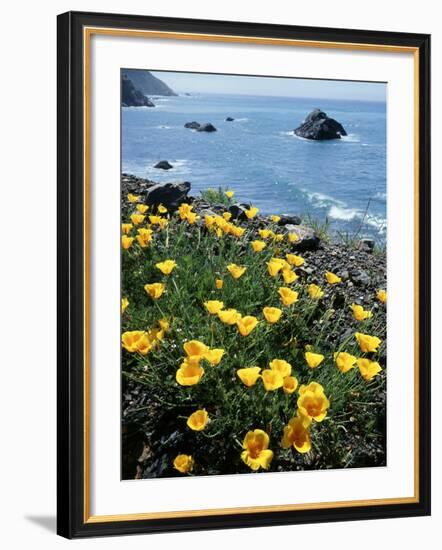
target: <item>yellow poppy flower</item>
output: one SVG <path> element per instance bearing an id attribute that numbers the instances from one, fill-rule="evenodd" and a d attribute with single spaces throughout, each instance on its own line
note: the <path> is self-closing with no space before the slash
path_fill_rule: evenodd
<path id="1" fill-rule="evenodd" d="M 290 268 L 283 267 L 285 268 L 282 269 L 282 273 L 285 284 L 290 284 L 292 283 L 298 279 L 298 275 Z"/>
<path id="2" fill-rule="evenodd" d="M 135 203 L 139 201 L 140 197 L 141 196 L 137 196 L 131 193 L 130 192 L 127 196 L 128 201 L 132 203 Z"/>
<path id="3" fill-rule="evenodd" d="M 233 215 L 229 212 L 225 212 L 222 214 L 223 218 L 227 221 L 231 221 L 230 220 L 232 216 Z"/>
<path id="4" fill-rule="evenodd" d="M 260 252 L 266 247 L 266 243 L 263 241 L 257 240 L 255 240 L 251 242 L 251 245 L 254 252 Z"/>
<path id="5" fill-rule="evenodd" d="M 215 315 L 221 310 L 224 308 L 224 304 L 222 301 L 214 300 L 210 300 L 205 302 L 204 301 L 204 305 L 207 310 L 210 314 Z"/>
<path id="6" fill-rule="evenodd" d="M 141 214 L 132 213 L 134 214 L 131 214 L 130 218 L 133 224 L 134 225 L 136 226 L 144 222 L 145 216 Z"/>
<path id="7" fill-rule="evenodd" d="M 343 280 L 335 274 L 331 272 L 327 271 L 325 274 L 325 277 L 328 283 L 331 284 L 331 285 L 340 283 Z"/>
<path id="8" fill-rule="evenodd" d="M 245 228 L 240 227 L 232 225 L 230 229 L 230 233 L 236 237 L 238 238 L 242 237 L 245 232 Z"/>
<path id="9" fill-rule="evenodd" d="M 271 361 L 269 365 L 271 370 L 279 373 L 282 377 L 283 378 L 290 376 L 292 367 L 291 364 L 284 360 L 280 359 L 275 359 Z"/>
<path id="10" fill-rule="evenodd" d="M 213 349 L 209 349 L 204 356 L 205 359 L 209 362 L 211 366 L 215 366 L 219 364 L 225 352 L 225 350 L 220 348 L 215 348 Z"/>
<path id="11" fill-rule="evenodd" d="M 259 377 L 261 371 L 260 367 L 249 367 L 247 368 L 243 368 L 236 371 L 237 376 L 238 376 L 243 384 L 248 387 L 255 385 Z"/>
<path id="12" fill-rule="evenodd" d="M 129 237 L 126 235 L 121 236 L 122 248 L 126 250 L 130 248 L 134 240 L 134 238 L 133 237 Z"/>
<path id="13" fill-rule="evenodd" d="M 183 346 L 183 348 L 187 356 L 191 361 L 196 358 L 202 359 L 206 354 L 209 350 L 208 346 L 201 342 L 197 340 L 191 340 L 186 342 Z"/>
<path id="14" fill-rule="evenodd" d="M 269 443 L 269 436 L 263 430 L 255 429 L 256 430 L 247 432 L 243 442 L 243 448 L 244 450 L 241 454 L 241 460 L 254 471 L 260 470 L 258 468 L 268 469 L 273 458 L 273 451 L 268 449 Z"/>
<path id="15" fill-rule="evenodd" d="M 158 220 L 158 225 L 160 229 L 164 229 L 168 224 L 169 223 L 167 219 L 165 218 L 160 217 L 159 222 Z"/>
<path id="16" fill-rule="evenodd" d="M 145 248 L 153 239 L 153 233 L 152 229 L 140 228 L 136 237 L 137 241 L 142 248 Z"/>
<path id="17" fill-rule="evenodd" d="M 381 341 L 378 337 L 365 334 L 357 332 L 355 333 L 355 337 L 359 346 L 361 351 L 364 353 L 373 352 L 377 352 L 378 348 L 381 343 Z"/>
<path id="18" fill-rule="evenodd" d="M 276 258 L 275 257 L 270 259 L 267 263 L 268 273 L 273 277 L 274 277 L 286 266 L 286 262 L 284 259 Z"/>
<path id="19" fill-rule="evenodd" d="M 175 261 L 170 259 L 159 263 L 155 264 L 155 267 L 161 271 L 164 275 L 170 275 L 171 273 L 177 265 Z"/>
<path id="20" fill-rule="evenodd" d="M 266 369 L 262 371 L 261 376 L 265 390 L 268 391 L 275 391 L 283 386 L 283 378 L 279 372 L 275 370 L 270 369 Z"/>
<path id="21" fill-rule="evenodd" d="M 145 333 L 141 339 L 137 342 L 137 350 L 140 354 L 145 355 L 147 355 L 158 342 L 156 339 L 155 335 L 151 333 L 150 334 L 146 333 Z"/>
<path id="22" fill-rule="evenodd" d="M 125 297 L 121 299 L 121 313 L 124 313 L 127 308 L 129 304 L 129 300 Z"/>
<path id="23" fill-rule="evenodd" d="M 148 211 L 149 207 L 148 205 L 140 204 L 139 203 L 136 207 L 136 209 L 140 214 L 144 214 Z"/>
<path id="24" fill-rule="evenodd" d="M 250 208 L 244 211 L 248 219 L 251 219 L 255 217 L 259 211 L 259 209 L 255 207 L 251 206 Z"/>
<path id="25" fill-rule="evenodd" d="M 169 330 L 170 326 L 170 324 L 168 320 L 163 318 L 158 321 L 158 323 L 162 331 L 166 332 Z"/>
<path id="26" fill-rule="evenodd" d="M 196 220 L 200 219 L 200 215 L 199 217 L 196 213 L 193 212 L 191 212 L 186 216 L 186 220 L 190 225 L 194 224 Z"/>
<path id="27" fill-rule="evenodd" d="M 298 267 L 302 266 L 305 262 L 305 260 L 300 256 L 294 254 L 286 253 L 286 258 L 289 264 L 293 266 Z"/>
<path id="28" fill-rule="evenodd" d="M 162 217 L 157 215 L 151 215 L 150 214 L 149 219 L 150 224 L 154 225 L 158 225 L 161 223 Z"/>
<path id="29" fill-rule="evenodd" d="M 187 219 L 186 218 L 190 212 L 191 213 L 193 206 L 187 203 L 184 203 L 179 206 L 178 211 L 181 220 Z"/>
<path id="30" fill-rule="evenodd" d="M 280 242 L 284 239 L 284 235 L 282 234 L 274 234 L 273 237 L 276 242 Z"/>
<path id="31" fill-rule="evenodd" d="M 180 472 L 181 473 L 188 473 L 192 471 L 193 470 L 194 462 L 193 457 L 189 455 L 181 454 L 175 458 L 173 464 L 174 468 Z"/>
<path id="32" fill-rule="evenodd" d="M 160 214 L 164 214 L 168 212 L 168 209 L 162 204 L 160 204 L 157 209 L 157 210 Z"/>
<path id="33" fill-rule="evenodd" d="M 280 221 L 281 217 L 277 215 L 272 215 L 271 217 L 271 221 L 275 223 L 278 223 Z"/>
<path id="34" fill-rule="evenodd" d="M 224 281 L 221 279 L 216 279 L 215 281 L 215 285 L 216 289 L 222 289 L 223 287 Z"/>
<path id="35" fill-rule="evenodd" d="M 321 364 L 324 359 L 324 355 L 307 351 L 305 354 L 305 359 L 307 363 L 310 368 L 316 368 Z"/>
<path id="36" fill-rule="evenodd" d="M 308 287 L 308 293 L 311 299 L 317 300 L 323 297 L 324 293 L 318 285 L 314 284 L 310 284 Z"/>
<path id="37" fill-rule="evenodd" d="M 221 216 L 217 215 L 213 218 L 215 219 L 215 224 L 216 224 L 218 228 L 225 230 L 229 227 L 230 224 Z"/>
<path id="38" fill-rule="evenodd" d="M 232 199 L 234 195 L 234 191 L 230 190 L 226 190 L 228 191 L 225 191 L 225 195 L 230 199 Z"/>
<path id="39" fill-rule="evenodd" d="M 387 292 L 384 290 L 381 289 L 377 291 L 377 298 L 380 302 L 385 303 L 387 302 Z"/>
<path id="40" fill-rule="evenodd" d="M 253 316 L 244 316 L 246 317 L 242 317 L 237 321 L 237 325 L 239 333 L 243 336 L 247 336 L 252 332 L 259 322 L 257 318 Z"/>
<path id="41" fill-rule="evenodd" d="M 204 374 L 204 369 L 198 364 L 192 364 L 185 360 L 177 371 L 176 374 L 176 380 L 180 385 L 185 386 L 190 386 L 195 385 L 199 383 Z"/>
<path id="42" fill-rule="evenodd" d="M 137 331 L 127 331 L 122 334 L 122 345 L 127 351 L 132 353 L 138 351 L 139 344 L 146 335 L 146 331 L 135 330 Z"/>
<path id="43" fill-rule="evenodd" d="M 294 243 L 298 241 L 299 241 L 299 237 L 296 233 L 292 232 L 287 234 L 289 235 L 287 236 L 288 240 L 290 243 Z"/>
<path id="44" fill-rule="evenodd" d="M 363 379 L 368 382 L 382 371 L 382 369 L 378 362 L 372 361 L 368 359 L 364 358 L 359 358 L 357 362 L 360 373 Z"/>
<path id="45" fill-rule="evenodd" d="M 282 314 L 282 310 L 278 308 L 274 307 L 264 307 L 263 309 L 263 313 L 266 320 L 269 324 L 273 324 L 278 322 Z"/>
<path id="46" fill-rule="evenodd" d="M 273 235 L 273 233 L 271 230 L 267 229 L 261 229 L 257 231 L 262 239 L 267 239 Z"/>
<path id="47" fill-rule="evenodd" d="M 347 372 L 355 366 L 356 361 L 356 357 L 346 352 L 335 352 L 334 355 L 335 362 L 338 369 L 343 373 Z"/>
<path id="48" fill-rule="evenodd" d="M 215 217 L 210 215 L 206 214 L 204 218 L 205 223 L 206 227 L 210 229 L 215 223 Z"/>
<path id="49" fill-rule="evenodd" d="M 289 306 L 294 303 L 298 300 L 298 292 L 294 291 L 289 288 L 285 287 L 281 287 L 278 291 L 281 301 L 282 302 L 284 306 Z"/>
<path id="50" fill-rule="evenodd" d="M 329 401 L 325 395 L 323 387 L 318 383 L 314 382 L 310 382 L 307 386 L 303 385 L 299 388 L 299 397 L 297 402 L 299 413 L 301 418 L 304 417 L 307 419 L 313 419 L 317 422 L 321 422 L 327 415 L 328 409 L 330 405 Z"/>
<path id="51" fill-rule="evenodd" d="M 282 447 L 286 449 L 292 446 L 300 453 L 306 453 L 310 451 L 311 447 L 311 443 L 310 432 L 304 425 L 300 417 L 294 417 L 289 420 L 288 425 L 284 427 L 282 442 L 281 443 Z"/>
<path id="52" fill-rule="evenodd" d="M 218 312 L 218 316 L 220 320 L 224 323 L 229 325 L 233 325 L 237 323 L 241 318 L 241 314 L 235 309 L 231 308 L 232 309 L 221 310 Z"/>
<path id="53" fill-rule="evenodd" d="M 283 390 L 285 394 L 291 394 L 295 392 L 298 386 L 298 380 L 293 376 L 286 376 L 283 381 Z"/>
<path id="54" fill-rule="evenodd" d="M 354 318 L 359 321 L 365 320 L 372 317 L 372 312 L 368 310 L 364 310 L 364 309 L 361 305 L 355 304 L 354 303 L 349 307 L 352 309 L 353 315 Z"/>
<path id="55" fill-rule="evenodd" d="M 155 299 L 159 299 L 163 293 L 165 289 L 165 285 L 162 283 L 150 283 L 152 284 L 148 284 L 144 285 L 144 288 L 151 298 Z"/>
<path id="56" fill-rule="evenodd" d="M 189 428 L 195 431 L 202 431 L 207 425 L 209 421 L 209 415 L 205 409 L 199 409 L 193 413 L 189 416 L 186 423 Z"/>
<path id="57" fill-rule="evenodd" d="M 245 272 L 247 268 L 245 267 L 241 267 L 233 263 L 227 266 L 227 268 L 230 273 L 234 279 L 239 279 Z"/>
<path id="58" fill-rule="evenodd" d="M 122 233 L 126 235 L 128 235 L 133 228 L 133 224 L 129 223 L 123 223 L 122 226 Z"/>

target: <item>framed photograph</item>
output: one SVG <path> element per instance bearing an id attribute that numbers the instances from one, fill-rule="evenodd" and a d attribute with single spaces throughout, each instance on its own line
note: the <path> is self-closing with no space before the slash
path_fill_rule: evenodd
<path id="1" fill-rule="evenodd" d="M 106 14 L 69 12 L 58 16 L 58 533 L 67 538 L 426 515 L 430 513 L 430 43 L 429 35 Z"/>

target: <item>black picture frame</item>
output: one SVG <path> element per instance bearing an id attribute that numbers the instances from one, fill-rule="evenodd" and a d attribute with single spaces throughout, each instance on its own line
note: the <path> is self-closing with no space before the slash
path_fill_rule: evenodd
<path id="1" fill-rule="evenodd" d="M 250 23 L 153 17 L 97 13 L 69 12 L 58 16 L 57 65 L 58 168 L 58 226 L 58 335 L 58 422 L 58 471 L 57 502 L 58 534 L 68 538 L 242 527 L 250 527 L 430 515 L 430 206 L 430 35 L 417 34 Z M 86 398 L 84 380 L 84 275 L 85 271 L 84 246 L 85 201 L 84 186 L 84 27 L 111 27 L 115 29 L 132 29 L 315 41 L 355 44 L 383 45 L 414 48 L 418 59 L 419 112 L 418 139 L 419 144 L 418 163 L 419 192 L 418 199 L 418 251 L 417 266 L 419 278 L 418 293 L 419 298 L 418 319 L 419 340 L 418 359 L 419 390 L 418 499 L 414 502 L 299 510 L 134 520 L 89 521 L 85 514 L 84 407 Z"/>

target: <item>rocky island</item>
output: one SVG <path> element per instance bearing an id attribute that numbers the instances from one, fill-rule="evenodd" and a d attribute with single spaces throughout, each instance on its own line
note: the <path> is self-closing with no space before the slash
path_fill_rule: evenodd
<path id="1" fill-rule="evenodd" d="M 298 136 L 306 139 L 315 140 L 324 140 L 339 139 L 343 136 L 347 136 L 347 133 L 342 125 L 335 120 L 327 116 L 327 114 L 318 108 L 309 113 L 309 114 L 300 126 L 293 131 Z"/>

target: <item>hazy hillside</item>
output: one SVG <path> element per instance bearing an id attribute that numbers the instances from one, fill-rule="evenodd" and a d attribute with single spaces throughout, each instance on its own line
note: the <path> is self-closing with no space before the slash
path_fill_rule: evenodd
<path id="1" fill-rule="evenodd" d="M 122 72 L 133 82 L 134 86 L 144 94 L 150 96 L 154 95 L 173 96 L 178 95 L 162 81 L 151 74 L 149 71 L 140 69 L 127 69 Z"/>

